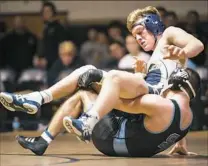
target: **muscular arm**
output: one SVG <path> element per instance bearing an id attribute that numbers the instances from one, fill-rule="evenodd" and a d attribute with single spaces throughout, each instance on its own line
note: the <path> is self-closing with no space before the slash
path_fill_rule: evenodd
<path id="1" fill-rule="evenodd" d="M 172 110 L 172 102 L 168 99 L 162 97 L 158 95 L 151 94 L 147 94 L 140 97 L 138 97 L 134 99 L 119 99 L 119 101 L 117 105 L 116 104 L 116 109 L 121 110 L 128 113 L 137 114 L 143 113 L 147 115 L 152 116 L 153 114 L 157 114 L 162 112 L 163 110 L 164 112 L 164 108 L 169 111 Z"/>
<path id="2" fill-rule="evenodd" d="M 204 47 L 203 43 L 192 35 L 179 28 L 175 27 L 170 27 L 165 30 L 164 35 L 166 36 L 169 43 L 170 44 L 177 46 L 184 49 L 186 56 L 186 58 L 191 58 L 196 56 L 201 52 L 203 51 Z"/>

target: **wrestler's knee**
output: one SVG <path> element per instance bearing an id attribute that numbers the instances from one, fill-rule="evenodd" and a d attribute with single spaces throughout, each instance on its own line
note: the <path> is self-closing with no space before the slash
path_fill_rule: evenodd
<path id="1" fill-rule="evenodd" d="M 74 94 L 72 97 L 69 98 L 62 104 L 61 109 L 62 113 L 67 115 L 70 111 L 72 111 L 71 107 L 72 108 L 74 108 L 81 102 L 81 98 L 79 93 Z"/>
<path id="2" fill-rule="evenodd" d="M 79 89 L 81 90 L 77 91 L 77 94 L 81 97 L 79 98 L 83 98 L 85 93 L 86 93 L 86 90 Z"/>
<path id="3" fill-rule="evenodd" d="M 68 115 L 68 114 L 70 111 L 71 110 L 67 108 L 70 108 L 68 107 L 70 104 L 70 99 L 67 100 L 63 103 L 59 109 L 60 110 L 62 115 Z"/>
<path id="4" fill-rule="evenodd" d="M 97 96 L 97 95 L 94 91 L 90 90 L 80 90 L 77 92 L 81 99 L 83 101 L 87 99 L 95 100 Z"/>
<path id="5" fill-rule="evenodd" d="M 106 76 L 106 78 L 111 78 L 113 81 L 114 82 L 119 84 L 121 81 L 122 75 L 120 71 L 116 70 L 112 70 L 108 72 Z"/>

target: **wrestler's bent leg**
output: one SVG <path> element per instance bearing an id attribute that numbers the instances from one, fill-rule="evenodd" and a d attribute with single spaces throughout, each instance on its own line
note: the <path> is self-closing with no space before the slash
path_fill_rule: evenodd
<path id="1" fill-rule="evenodd" d="M 77 87 L 77 84 L 79 76 L 85 72 L 90 69 L 94 69 L 95 67 L 90 65 L 86 65 L 77 69 L 74 71 L 69 75 L 51 87 L 43 91 L 30 93 L 25 95 L 17 95 L 9 93 L 1 92 L 0 95 L 0 101 L 5 108 L 11 111 L 21 111 L 26 112 L 30 114 L 35 114 L 40 108 L 42 104 L 48 103 L 54 100 L 64 97 L 68 95 L 72 95 L 75 91 Z"/>
<path id="2" fill-rule="evenodd" d="M 25 148 L 28 149 L 29 149 L 37 155 L 41 155 L 44 153 L 48 146 L 55 137 L 56 136 L 62 131 L 63 127 L 63 119 L 65 116 L 69 116 L 75 118 L 76 118 L 80 115 L 82 110 L 81 93 L 79 93 L 79 91 L 63 103 L 54 116 L 51 121 L 48 128 L 43 132 L 41 136 L 37 137 L 31 137 L 17 136 L 17 139 L 20 145 Z"/>
<path id="3" fill-rule="evenodd" d="M 88 124 L 86 125 L 83 123 L 85 122 L 80 119 L 77 120 L 72 118 L 68 120 L 75 133 L 80 137 L 84 134 L 86 138 L 83 139 L 87 142 L 89 142 L 89 140 L 92 130 L 94 126 L 98 121 L 101 118 L 112 110 L 117 104 L 120 98 L 131 99 L 133 99 L 144 94 L 148 93 L 148 86 L 145 81 L 140 75 L 134 74 L 127 72 L 117 71 L 113 70 L 108 73 L 104 79 L 101 90 L 95 103 L 90 111 L 87 112 L 88 117 L 89 121 L 84 121 Z"/>

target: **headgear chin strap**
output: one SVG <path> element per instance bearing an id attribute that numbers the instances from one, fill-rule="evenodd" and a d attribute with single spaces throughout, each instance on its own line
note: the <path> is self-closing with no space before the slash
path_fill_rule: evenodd
<path id="1" fill-rule="evenodd" d="M 153 34 L 155 39 L 155 44 L 157 41 L 157 36 L 162 34 L 164 32 L 165 28 L 165 26 L 160 18 L 157 14 L 147 14 L 143 17 L 142 21 L 137 22 L 132 26 L 134 27 L 138 25 L 144 25 L 148 31 L 149 31 Z"/>
<path id="2" fill-rule="evenodd" d="M 190 99 L 193 99 L 196 95 L 196 89 L 194 89 L 193 84 L 194 83 L 190 81 L 190 77 L 191 77 L 187 71 L 186 70 L 186 69 L 179 68 L 174 71 L 173 72 L 170 76 L 169 80 L 168 81 L 168 86 L 162 91 L 161 92 L 161 96 L 166 90 L 170 89 L 174 91 L 175 90 L 180 90 L 184 92 L 187 96 L 189 96 Z"/>

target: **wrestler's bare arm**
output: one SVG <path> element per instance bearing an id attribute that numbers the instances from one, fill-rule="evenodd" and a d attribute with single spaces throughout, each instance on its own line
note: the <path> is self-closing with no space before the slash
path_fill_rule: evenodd
<path id="1" fill-rule="evenodd" d="M 184 49 L 185 54 L 186 59 L 187 58 L 191 58 L 196 56 L 201 52 L 203 51 L 204 47 L 203 43 L 192 35 L 188 33 L 180 28 L 174 27 L 170 27 L 165 30 L 164 35 L 167 39 L 169 44 L 171 45 L 171 44 L 179 47 Z"/>
<path id="2" fill-rule="evenodd" d="M 164 111 L 164 107 L 165 108 L 168 110 L 172 110 L 172 104 L 170 100 L 162 97 L 158 95 L 151 94 L 147 94 L 140 97 L 138 97 L 134 99 L 121 99 L 120 97 L 119 101 L 116 106 L 116 109 L 124 111 L 124 112 L 136 114 L 143 113 L 149 116 L 151 116 L 160 112 Z"/>
<path id="3" fill-rule="evenodd" d="M 197 155 L 197 153 L 193 152 L 189 152 L 187 148 L 188 147 L 187 144 L 186 137 L 184 137 L 184 138 L 177 142 L 173 147 L 168 153 L 168 155 L 173 155 L 177 153 L 177 154 L 184 155 Z"/>

